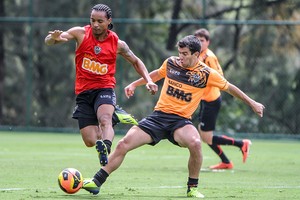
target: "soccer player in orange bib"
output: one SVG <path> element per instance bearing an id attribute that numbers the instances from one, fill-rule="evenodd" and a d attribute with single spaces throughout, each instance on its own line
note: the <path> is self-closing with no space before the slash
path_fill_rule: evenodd
<path id="1" fill-rule="evenodd" d="M 197 37 L 190 35 L 181 39 L 177 44 L 179 56 L 172 56 L 165 60 L 160 68 L 151 72 L 150 76 L 154 82 L 164 78 L 164 82 L 161 91 L 160 96 L 152 114 L 149 115 L 141 120 L 138 125 L 133 126 L 127 133 L 118 143 L 114 151 L 110 154 L 109 158 L 110 162 L 96 173 L 92 179 L 86 179 L 83 184 L 83 188 L 93 194 L 98 194 L 101 186 L 106 180 L 108 176 L 120 166 L 128 152 L 141 146 L 147 144 L 154 146 L 162 140 L 167 139 L 176 146 L 187 148 L 190 154 L 187 166 L 188 170 L 187 191 L 187 196 L 192 197 L 203 198 L 204 196 L 198 189 L 199 175 L 202 163 L 201 139 L 197 129 L 191 121 L 192 114 L 195 112 L 207 88 L 212 87 L 218 87 L 219 89 L 227 92 L 243 101 L 251 107 L 255 113 L 262 117 L 264 108 L 262 104 L 255 101 L 249 97 L 239 89 L 228 81 L 216 71 L 210 68 L 199 60 L 201 48 L 201 44 Z M 125 93 L 128 98 L 134 95 L 134 92 L 137 86 L 146 84 L 145 79 L 139 79 L 128 85 L 125 89 Z M 159 177 L 159 170 L 157 170 L 158 175 Z"/>
<path id="2" fill-rule="evenodd" d="M 212 134 L 215 129 L 216 122 L 221 105 L 221 101 L 222 101 L 220 89 L 216 87 L 210 87 L 205 94 L 202 99 L 200 103 L 199 118 L 199 122 L 198 128 L 202 141 L 208 144 L 211 149 L 220 157 L 221 161 L 220 163 L 209 167 L 212 169 L 231 169 L 234 167 L 233 163 L 229 160 L 223 151 L 220 145 L 233 145 L 237 147 L 241 150 L 243 157 L 243 162 L 245 163 L 250 149 L 251 141 L 247 139 L 239 140 L 223 135 L 221 136 Z M 205 63 L 209 67 L 214 69 L 220 73 L 223 77 L 223 72 L 221 67 L 215 54 L 208 48 L 210 43 L 210 35 L 207 29 L 202 28 L 195 31 L 194 35 L 201 41 L 201 47 L 200 60 Z"/>

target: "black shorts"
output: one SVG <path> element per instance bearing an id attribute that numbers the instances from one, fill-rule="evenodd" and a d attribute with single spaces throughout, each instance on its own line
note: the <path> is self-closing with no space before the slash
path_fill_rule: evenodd
<path id="1" fill-rule="evenodd" d="M 202 131 L 211 131 L 215 130 L 215 127 L 217 118 L 221 105 L 222 100 L 221 95 L 220 97 L 213 101 L 209 102 L 202 100 L 201 99 L 200 106 L 199 117 L 200 127 Z"/>
<path id="2" fill-rule="evenodd" d="M 153 140 L 153 142 L 149 144 L 153 146 L 163 139 L 167 139 L 174 144 L 179 146 L 177 142 L 174 139 L 174 131 L 177 129 L 189 124 L 193 124 L 189 119 L 185 118 L 182 117 L 175 114 L 169 114 L 159 111 L 154 111 L 153 113 L 144 118 L 140 121 L 139 122 L 138 127 L 140 128 L 145 132 L 150 135 Z"/>
<path id="3" fill-rule="evenodd" d="M 104 89 L 98 89 L 85 91 L 79 94 L 76 98 L 76 106 L 74 109 L 73 113 L 73 117 L 74 119 L 78 119 L 79 128 L 81 129 L 87 126 L 92 125 L 98 125 L 97 112 L 98 107 L 103 104 L 109 104 L 115 106 L 116 104 L 116 97 L 115 93 L 113 89 L 106 88 Z"/>

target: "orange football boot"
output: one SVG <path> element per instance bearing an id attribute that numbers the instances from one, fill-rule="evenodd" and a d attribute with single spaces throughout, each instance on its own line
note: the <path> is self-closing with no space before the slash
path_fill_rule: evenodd
<path id="1" fill-rule="evenodd" d="M 220 162 L 222 163 L 220 163 L 216 165 L 210 166 L 209 168 L 213 170 L 214 169 L 232 169 L 234 166 L 232 162 L 228 163 Z"/>
<path id="2" fill-rule="evenodd" d="M 243 156 L 243 163 L 245 163 L 249 154 L 250 150 L 250 146 L 252 143 L 250 140 L 246 139 L 244 139 L 243 142 L 243 147 L 242 145 L 241 149 Z"/>

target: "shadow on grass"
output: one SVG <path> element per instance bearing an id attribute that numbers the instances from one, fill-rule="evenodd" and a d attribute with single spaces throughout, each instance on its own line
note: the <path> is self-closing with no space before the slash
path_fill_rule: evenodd
<path id="1" fill-rule="evenodd" d="M 102 194 L 97 195 L 81 194 L 78 194 L 74 195 L 55 195 L 47 197 L 45 196 L 46 197 L 39 196 L 34 198 L 44 199 L 42 198 L 47 199 L 49 198 L 54 199 L 63 199 L 68 200 L 75 199 L 73 200 L 90 199 L 99 199 L 103 200 L 116 199 L 130 200 L 134 199 L 143 200 L 149 199 L 153 200 L 155 199 L 159 200 L 178 199 L 185 199 L 188 197 L 184 196 L 173 196 L 153 195 L 149 195 L 127 194 L 129 195 L 123 194 L 112 194 L 110 195 L 106 194 L 100 195 Z"/>
<path id="2" fill-rule="evenodd" d="M 111 199 L 111 197 L 107 197 L 107 198 L 104 196 L 98 195 L 82 194 L 66 195 L 68 194 L 64 195 L 54 195 L 50 197 L 53 199 L 64 199 L 68 200 L 75 199 L 73 200 L 79 199 L 77 200 L 86 199 L 97 199 L 106 200 Z"/>

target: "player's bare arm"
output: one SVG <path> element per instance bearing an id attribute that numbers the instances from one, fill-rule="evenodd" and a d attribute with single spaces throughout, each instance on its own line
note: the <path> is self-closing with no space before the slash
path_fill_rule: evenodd
<path id="1" fill-rule="evenodd" d="M 149 92 L 153 95 L 154 94 L 158 91 L 158 86 L 153 82 L 148 73 L 148 71 L 144 64 L 130 49 L 126 42 L 119 40 L 118 43 L 118 49 L 117 53 L 123 56 L 128 62 L 132 64 L 132 65 L 138 73 L 139 74 L 141 75 L 146 82 L 146 87 Z M 126 96 L 128 97 L 127 94 Z"/>
<path id="2" fill-rule="evenodd" d="M 67 31 L 63 31 L 59 30 L 49 31 L 48 34 L 45 39 L 45 43 L 48 45 L 52 45 L 62 43 L 67 42 L 74 39 L 76 40 L 77 44 L 81 44 L 82 39 L 83 41 L 84 35 L 84 28 L 82 27 L 73 27 Z M 80 45 L 76 45 L 78 46 Z"/>
<path id="3" fill-rule="evenodd" d="M 135 81 L 134 81 L 127 86 L 125 87 L 124 91 L 127 98 L 129 98 L 134 95 L 134 92 L 136 88 L 137 87 L 141 85 L 145 85 L 146 83 L 146 81 L 142 78 L 139 79 Z M 158 72 L 158 70 L 155 70 L 153 71 L 149 74 L 151 78 L 154 81 L 152 82 L 157 82 L 159 80 L 163 78 Z"/>
<path id="4" fill-rule="evenodd" d="M 254 112 L 258 114 L 261 117 L 263 117 L 263 113 L 265 106 L 262 104 L 252 99 L 237 87 L 234 85 L 229 83 L 229 86 L 227 90 L 225 90 L 225 91 L 233 96 L 238 98 L 240 99 L 252 108 Z"/>

